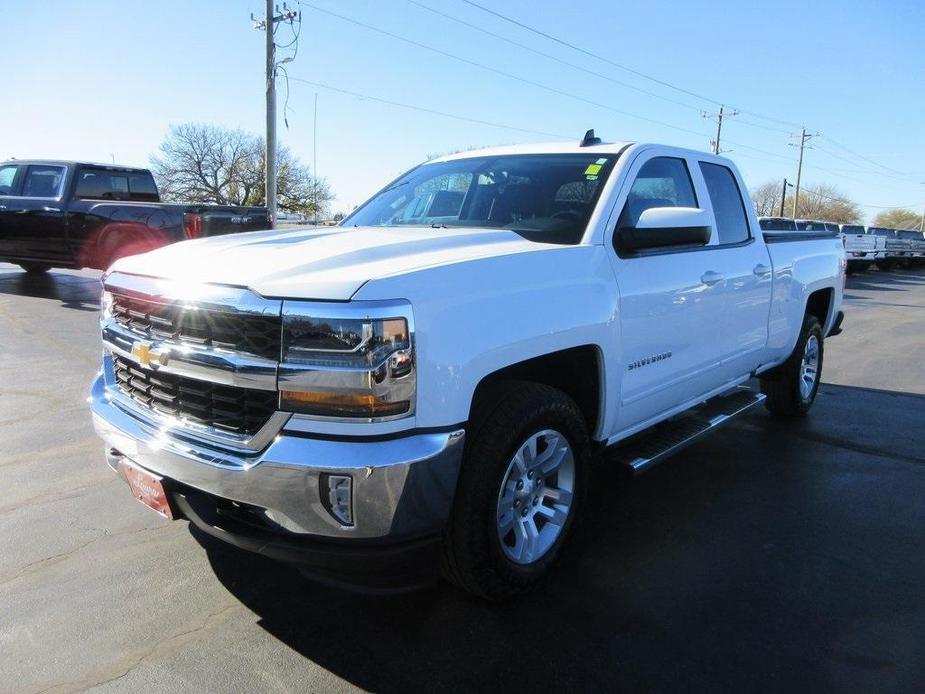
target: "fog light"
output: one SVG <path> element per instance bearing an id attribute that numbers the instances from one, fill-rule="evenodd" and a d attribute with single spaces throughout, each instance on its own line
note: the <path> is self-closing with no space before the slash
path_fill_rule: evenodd
<path id="1" fill-rule="evenodd" d="M 353 526 L 352 503 L 352 478 L 347 475 L 339 475 L 323 473 L 319 479 L 321 501 L 326 510 L 341 524 L 347 526 Z"/>

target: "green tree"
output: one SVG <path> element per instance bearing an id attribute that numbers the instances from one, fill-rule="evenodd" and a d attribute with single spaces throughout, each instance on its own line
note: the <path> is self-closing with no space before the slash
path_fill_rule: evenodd
<path id="1" fill-rule="evenodd" d="M 150 156 L 151 168 L 162 196 L 166 200 L 238 205 L 265 205 L 265 139 L 239 129 L 227 129 L 199 123 L 185 123 L 171 128 L 157 155 Z M 324 179 L 318 178 L 285 147 L 279 146 L 277 156 L 278 173 L 277 182 L 279 210 L 322 218 L 335 197 Z"/>
<path id="2" fill-rule="evenodd" d="M 874 226 L 879 226 L 898 229 L 919 229 L 922 221 L 922 215 L 912 210 L 906 209 L 891 209 L 879 213 L 874 220 Z"/>

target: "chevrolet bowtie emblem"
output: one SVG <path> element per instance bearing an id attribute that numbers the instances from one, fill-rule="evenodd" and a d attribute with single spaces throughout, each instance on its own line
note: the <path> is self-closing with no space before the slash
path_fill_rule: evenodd
<path id="1" fill-rule="evenodd" d="M 145 341 L 137 341 L 132 344 L 131 354 L 142 367 L 155 367 L 166 365 L 168 356 L 167 351 L 162 351 L 154 347 L 153 343 Z"/>

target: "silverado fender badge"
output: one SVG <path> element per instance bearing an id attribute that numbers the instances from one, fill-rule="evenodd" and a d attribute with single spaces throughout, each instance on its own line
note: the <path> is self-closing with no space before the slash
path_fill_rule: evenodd
<path id="1" fill-rule="evenodd" d="M 167 364 L 169 352 L 166 350 L 161 350 L 153 346 L 153 343 L 146 341 L 137 341 L 132 344 L 131 354 L 141 367 L 154 367 L 163 366 Z"/>
<path id="2" fill-rule="evenodd" d="M 634 361 L 629 363 L 627 369 L 630 371 L 655 363 L 669 359 L 673 353 L 669 351 Z"/>

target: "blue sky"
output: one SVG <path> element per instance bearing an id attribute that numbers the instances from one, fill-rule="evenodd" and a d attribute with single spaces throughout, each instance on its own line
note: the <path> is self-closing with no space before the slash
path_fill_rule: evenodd
<path id="1" fill-rule="evenodd" d="M 525 31 L 459 0 L 310 0 L 314 6 L 485 66 L 480 67 L 406 43 L 304 5 L 300 51 L 289 68 L 288 130 L 281 120 L 286 84 L 279 80 L 280 137 L 305 163 L 312 164 L 312 101 L 318 92 L 318 172 L 327 178 L 338 197 L 334 209 L 350 209 L 393 177 L 429 155 L 475 146 L 562 139 L 415 111 L 298 82 L 297 78 L 360 94 L 491 123 L 572 138 L 593 127 L 607 140 L 658 141 L 707 150 L 715 125 L 700 116 L 723 102 L 744 111 L 724 124 L 723 143 L 751 186 L 796 175 L 796 151 L 787 135 L 802 125 L 822 133 L 806 156 L 805 183 L 832 182 L 860 202 L 869 216 L 886 206 L 925 207 L 925 136 L 923 132 L 925 59 L 919 39 L 925 29 L 925 4 L 918 0 L 725 2 L 553 2 L 549 0 L 478 0 L 481 4 L 583 48 L 589 56 Z M 253 30 L 248 16 L 264 7 L 260 0 L 91 0 L 1 1 L 0 19 L 5 54 L 0 109 L 0 156 L 85 158 L 144 166 L 173 123 L 200 121 L 259 132 L 263 129 L 263 33 Z M 422 4 L 504 37 L 493 37 L 425 10 Z M 698 95 L 685 94 L 616 67 L 615 62 Z M 522 45 L 582 67 L 583 71 L 529 51 Z M 288 28 L 281 28 L 278 42 L 289 41 Z"/>

